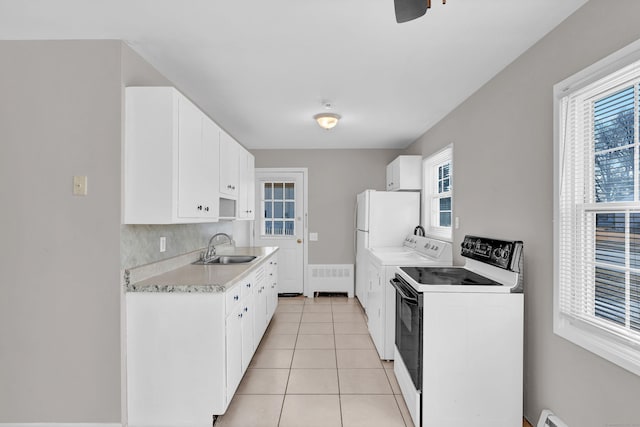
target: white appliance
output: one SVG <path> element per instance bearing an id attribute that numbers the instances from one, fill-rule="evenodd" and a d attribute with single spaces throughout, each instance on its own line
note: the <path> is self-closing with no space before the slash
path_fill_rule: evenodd
<path id="1" fill-rule="evenodd" d="M 466 258 L 464 267 L 398 267 L 393 282 L 396 292 L 396 334 L 394 370 L 404 398 L 416 427 L 456 427 L 470 425 L 477 427 L 514 427 L 522 424 L 523 372 L 523 288 L 522 267 L 523 263 L 522 242 L 465 236 L 460 255 Z"/>
<path id="2" fill-rule="evenodd" d="M 539 420 L 536 427 L 568 427 L 568 425 L 555 415 L 548 409 L 544 409 L 541 413 Z"/>
<path id="3" fill-rule="evenodd" d="M 357 195 L 356 206 L 356 234 L 355 238 L 356 254 L 356 295 L 364 309 L 367 310 L 366 293 L 366 283 L 367 249 L 374 247 L 401 247 L 404 239 L 419 223 L 420 209 L 420 194 L 416 192 L 384 192 L 372 190 L 367 190 Z"/>
<path id="4" fill-rule="evenodd" d="M 376 247 L 370 249 L 370 261 L 368 273 L 367 303 L 368 307 L 368 328 L 373 341 L 381 359 L 390 360 L 394 359 L 395 336 L 395 329 L 396 291 L 390 282 L 395 275 L 397 266 L 452 266 L 452 247 L 451 243 L 425 237 L 413 235 L 407 235 L 401 247 Z"/>

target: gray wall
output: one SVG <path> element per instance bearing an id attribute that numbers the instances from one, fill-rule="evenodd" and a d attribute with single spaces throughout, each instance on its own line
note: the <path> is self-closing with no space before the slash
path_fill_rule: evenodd
<path id="1" fill-rule="evenodd" d="M 3 243 L 0 250 L 0 423 L 47 422 L 114 422 L 121 422 L 121 319 L 120 269 L 143 264 L 198 249 L 204 245 L 208 236 L 218 231 L 232 232 L 231 223 L 169 226 L 121 226 L 121 156 L 123 105 L 123 93 L 125 85 L 166 85 L 171 83 L 121 41 L 0 41 L 0 170 L 0 192 L 3 202 L 0 224 Z M 88 175 L 88 197 L 72 196 L 72 175 Z M 159 254 L 159 236 L 167 236 L 167 253 Z"/>
<path id="2" fill-rule="evenodd" d="M 405 153 L 427 155 L 452 142 L 454 147 L 455 216 L 460 217 L 460 229 L 454 231 L 454 248 L 466 233 L 525 240 L 525 354 L 525 413 L 530 420 L 536 421 L 542 408 L 550 408 L 572 427 L 600 427 L 618 425 L 640 425 L 640 378 L 553 334 L 552 329 L 552 303 L 553 115 L 552 86 L 562 80 L 640 37 L 637 19 L 640 14 L 640 2 L 633 0 L 592 0 L 579 10 L 419 139 Z"/>
<path id="3" fill-rule="evenodd" d="M 120 258 L 120 157 L 121 123 L 120 42 L 11 42 L 0 42 L 0 192 L 2 196 L 0 262 L 0 422 L 120 422 L 120 301 L 119 280 Z M 72 175 L 88 175 L 88 196 L 72 196 Z"/>
<path id="4" fill-rule="evenodd" d="M 353 243 L 354 235 L 354 212 L 356 195 L 363 190 L 368 189 L 384 190 L 386 186 L 386 165 L 399 154 L 398 150 L 386 150 L 373 149 L 369 150 L 250 150 L 255 156 L 255 164 L 257 168 L 291 167 L 307 167 L 309 174 L 309 208 L 309 231 L 319 233 L 318 242 L 309 242 L 309 264 L 351 264 L 355 262 Z"/>

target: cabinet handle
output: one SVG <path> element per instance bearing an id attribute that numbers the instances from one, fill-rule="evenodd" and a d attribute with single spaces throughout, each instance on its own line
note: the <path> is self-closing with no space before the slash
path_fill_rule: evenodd
<path id="1" fill-rule="evenodd" d="M 204 210 L 207 212 L 209 211 L 209 207 L 207 205 L 207 208 L 206 206 Z"/>
<path id="2" fill-rule="evenodd" d="M 238 294 L 237 296 L 236 294 L 234 297 L 234 301 L 235 299 L 237 301 L 239 298 Z"/>
<path id="3" fill-rule="evenodd" d="M 202 205 L 198 205 L 197 208 L 197 210 L 201 211 L 202 209 Z"/>
<path id="4" fill-rule="evenodd" d="M 242 312 L 241 314 L 240 312 L 238 315 L 239 318 L 242 318 L 243 316 Z"/>
<path id="5" fill-rule="evenodd" d="M 249 283 L 247 283 L 246 286 L 247 288 L 251 288 L 251 284 Z"/>
<path id="6" fill-rule="evenodd" d="M 244 310 L 244 312 L 248 312 L 248 307 L 245 307 Z"/>

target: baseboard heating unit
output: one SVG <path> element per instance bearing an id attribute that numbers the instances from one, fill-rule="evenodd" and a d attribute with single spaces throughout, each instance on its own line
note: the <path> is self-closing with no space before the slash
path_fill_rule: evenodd
<path id="1" fill-rule="evenodd" d="M 560 419 L 560 418 L 554 415 L 550 410 L 546 409 L 542 411 L 540 418 L 536 427 L 567 427 L 569 426 Z"/>
<path id="2" fill-rule="evenodd" d="M 318 292 L 327 292 L 346 293 L 350 298 L 354 297 L 354 268 L 353 264 L 310 264 L 309 271 L 308 294 L 313 296 Z"/>

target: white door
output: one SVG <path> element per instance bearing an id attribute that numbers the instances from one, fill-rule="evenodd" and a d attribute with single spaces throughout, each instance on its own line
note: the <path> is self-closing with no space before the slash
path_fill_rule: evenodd
<path id="1" fill-rule="evenodd" d="M 256 246 L 278 246 L 278 292 L 302 294 L 304 290 L 306 219 L 305 197 L 304 197 L 306 170 L 286 171 L 271 169 L 256 169 L 256 208 L 257 212 L 254 230 L 254 242 Z"/>

